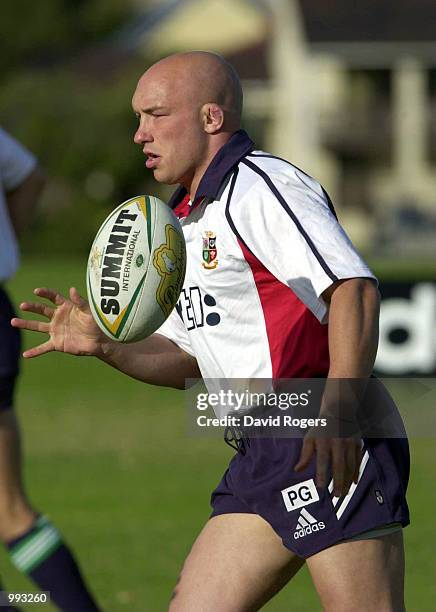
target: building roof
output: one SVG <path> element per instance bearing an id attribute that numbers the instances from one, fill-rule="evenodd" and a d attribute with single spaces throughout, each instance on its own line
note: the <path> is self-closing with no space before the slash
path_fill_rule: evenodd
<path id="1" fill-rule="evenodd" d="M 436 42 L 436 0 L 364 0 L 352 2 L 348 0 L 299 0 L 302 9 L 304 22 L 309 41 L 315 43 L 362 42 Z"/>

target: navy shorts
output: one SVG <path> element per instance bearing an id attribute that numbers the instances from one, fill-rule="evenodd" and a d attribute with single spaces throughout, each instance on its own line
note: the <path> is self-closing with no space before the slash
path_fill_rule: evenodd
<path id="1" fill-rule="evenodd" d="M 305 471 L 296 473 L 292 470 L 299 457 L 302 446 L 302 438 L 252 438 L 245 441 L 245 453 L 237 452 L 218 486 L 212 494 L 211 503 L 213 509 L 212 516 L 229 513 L 255 513 L 264 518 L 281 538 L 285 546 L 300 557 L 306 558 L 337 543 L 376 528 L 396 523 L 406 526 L 409 522 L 409 513 L 405 495 L 409 476 L 409 451 L 407 439 L 401 438 L 365 440 L 358 484 L 353 484 L 348 494 L 338 499 L 332 495 L 333 483 L 324 489 L 315 486 L 315 458 Z"/>
<path id="2" fill-rule="evenodd" d="M 12 305 L 5 291 L 0 286 L 0 410 L 8 409 L 12 407 L 16 379 L 19 372 L 19 363 L 21 348 L 20 334 L 19 330 L 11 326 L 10 321 L 15 315 Z"/>

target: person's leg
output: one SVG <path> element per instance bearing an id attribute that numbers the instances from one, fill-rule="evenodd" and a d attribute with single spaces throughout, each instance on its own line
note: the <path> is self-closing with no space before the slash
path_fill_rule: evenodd
<path id="1" fill-rule="evenodd" d="M 20 442 L 16 417 L 11 409 L 0 411 L 0 539 L 4 542 L 12 540 L 29 529 L 36 519 L 37 514 L 30 506 L 25 497 L 21 481 L 21 461 Z"/>
<path id="2" fill-rule="evenodd" d="M 61 610 L 75 612 L 79 610 L 86 612 L 94 612 L 98 609 L 84 583 L 76 563 L 69 550 L 62 540 L 61 535 L 46 517 L 40 516 L 30 505 L 24 492 L 21 476 L 21 459 L 19 430 L 16 417 L 13 411 L 10 409 L 0 412 L 0 538 L 8 548 L 12 562 L 21 571 L 29 576 L 41 590 L 50 591 L 52 600 Z"/>
<path id="3" fill-rule="evenodd" d="M 307 564 L 325 612 L 396 612 L 404 612 L 404 552 L 402 530 L 387 535 L 370 539 L 340 543 L 316 554 L 307 559 Z"/>
<path id="4" fill-rule="evenodd" d="M 21 454 L 19 429 L 16 416 L 13 410 L 14 389 L 17 376 L 21 348 L 19 330 L 11 327 L 10 321 L 14 314 L 13 308 L 5 291 L 0 286 L 0 538 L 8 548 L 12 562 L 21 571 L 29 576 L 41 590 L 50 591 L 52 600 L 61 610 L 75 612 L 94 612 L 98 610 L 84 583 L 74 559 L 59 533 L 46 517 L 40 516 L 31 506 L 25 494 L 21 474 Z"/>
<path id="5" fill-rule="evenodd" d="M 258 610 L 278 592 L 302 566 L 304 561 L 285 548 L 280 538 L 266 521 L 257 515 L 253 514 L 234 513 L 215 516 L 209 520 L 196 540 L 184 564 L 169 607 L 170 612 L 191 612 L 195 610 L 199 612 L 245 612 Z"/>

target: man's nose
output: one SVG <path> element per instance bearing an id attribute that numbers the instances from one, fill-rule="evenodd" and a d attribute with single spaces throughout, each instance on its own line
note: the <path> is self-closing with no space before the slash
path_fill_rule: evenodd
<path id="1" fill-rule="evenodd" d="M 139 126 L 134 135 L 134 141 L 135 143 L 140 145 L 145 143 L 146 142 L 151 142 L 152 140 L 151 134 L 150 134 L 148 130 L 145 130 L 143 126 Z"/>

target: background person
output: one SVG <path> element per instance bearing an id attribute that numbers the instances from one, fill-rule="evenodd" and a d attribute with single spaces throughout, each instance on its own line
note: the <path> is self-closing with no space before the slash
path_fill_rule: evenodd
<path id="1" fill-rule="evenodd" d="M 96 611 L 97 607 L 84 583 L 75 560 L 59 532 L 48 519 L 32 507 L 25 494 L 21 472 L 21 456 L 19 427 L 14 408 L 14 391 L 19 371 L 20 341 L 19 330 L 11 328 L 9 322 L 13 309 L 4 285 L 16 272 L 19 262 L 17 239 L 34 215 L 38 199 L 44 184 L 44 179 L 34 156 L 0 127 L 0 537 L 7 547 L 13 564 L 35 582 L 41 590 L 50 591 L 52 601 L 62 610 L 74 612 Z"/>

